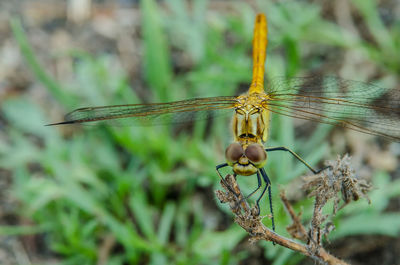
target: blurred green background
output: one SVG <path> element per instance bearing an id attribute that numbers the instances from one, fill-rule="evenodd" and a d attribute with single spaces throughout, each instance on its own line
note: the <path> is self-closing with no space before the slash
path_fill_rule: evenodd
<path id="1" fill-rule="evenodd" d="M 0 1 L 0 24 L 0 264 L 315 264 L 310 260 L 282 247 L 265 242 L 251 244 L 246 233 L 235 223 L 226 205 L 220 205 L 213 192 L 221 187 L 214 166 L 224 162 L 224 151 L 231 140 L 228 117 L 193 123 L 189 126 L 125 127 L 45 127 L 44 124 L 60 121 L 65 113 L 78 107 L 178 100 L 196 97 L 237 95 L 247 89 L 251 79 L 251 44 L 255 14 L 261 12 L 267 15 L 269 26 L 269 42 L 266 66 L 267 80 L 275 76 L 302 76 L 323 74 L 376 83 L 383 87 L 399 89 L 400 57 L 400 3 L 396 1 L 351 0 L 327 1 L 216 1 L 210 0 L 130 1 Z M 351 204 L 334 217 L 335 231 L 328 237 L 327 250 L 355 264 L 398 264 L 400 247 L 400 145 L 385 140 L 323 125 L 312 126 L 284 117 L 273 117 L 269 146 L 286 146 L 296 151 L 309 163 L 318 168 L 323 160 L 348 152 L 353 156 L 354 166 L 359 175 L 370 180 L 375 188 L 370 194 L 371 206 L 364 200 Z M 305 197 L 295 179 L 307 172 L 305 167 L 287 154 L 271 153 L 266 169 L 273 183 L 273 197 L 277 232 L 287 236 L 285 227 L 291 223 L 277 196 L 280 188 L 285 190 L 306 222 L 312 214 L 312 200 Z M 240 177 L 239 182 L 244 192 L 249 192 L 258 184 L 255 177 Z M 268 204 L 266 198 L 262 202 L 262 214 L 268 214 Z"/>

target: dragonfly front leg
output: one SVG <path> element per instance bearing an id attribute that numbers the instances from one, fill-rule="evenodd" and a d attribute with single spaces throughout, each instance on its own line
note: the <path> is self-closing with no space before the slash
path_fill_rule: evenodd
<path id="1" fill-rule="evenodd" d="M 258 170 L 256 174 L 257 174 L 258 185 L 257 188 L 244 198 L 242 199 L 245 200 L 246 200 L 252 196 L 253 194 L 259 190 L 262 184 L 262 183 L 259 171 Z"/>
<path id="2" fill-rule="evenodd" d="M 217 165 L 216 168 L 217 173 L 219 176 L 221 180 L 225 186 L 226 187 L 227 187 L 229 191 L 235 195 L 237 197 L 239 197 L 240 194 L 238 194 L 234 191 L 232 189 L 228 183 L 226 183 L 225 179 L 224 179 L 219 171 L 220 169 L 228 166 L 228 164 L 226 163 L 222 163 L 224 164 Z"/>
<path id="3" fill-rule="evenodd" d="M 228 164 L 226 163 L 224 163 L 216 166 L 216 170 L 218 174 L 222 181 L 223 179 L 224 181 L 224 179 L 220 173 L 219 171 L 220 169 L 228 166 Z"/>
<path id="4" fill-rule="evenodd" d="M 257 176 L 258 184 L 257 188 L 248 195 L 247 196 L 242 198 L 238 203 L 239 204 L 240 204 L 244 201 L 248 199 L 255 193 L 259 190 L 262 185 L 261 177 L 259 171 L 256 172 Z"/>

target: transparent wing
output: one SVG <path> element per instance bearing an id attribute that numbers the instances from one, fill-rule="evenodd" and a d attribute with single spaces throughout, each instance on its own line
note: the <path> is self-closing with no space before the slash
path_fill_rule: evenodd
<path id="1" fill-rule="evenodd" d="M 140 126 L 187 122 L 193 120 L 206 119 L 218 115 L 223 114 L 225 110 L 229 110 L 233 108 L 237 102 L 236 97 L 211 97 L 209 98 L 200 98 L 166 103 L 144 104 L 117 105 L 113 106 L 89 107 L 77 109 L 67 114 L 63 122 L 56 123 L 48 125 L 76 124 L 87 123 L 93 124 L 104 123 L 115 125 L 140 125 Z"/>
<path id="2" fill-rule="evenodd" d="M 379 87 L 369 83 L 347 80 L 336 77 L 305 77 L 285 78 L 273 78 L 270 84 L 267 91 L 271 99 L 266 102 L 265 107 L 276 113 L 302 119 L 331 124 L 348 128 L 370 134 L 382 136 L 396 141 L 400 141 L 400 92 L 398 89 L 390 90 Z"/>

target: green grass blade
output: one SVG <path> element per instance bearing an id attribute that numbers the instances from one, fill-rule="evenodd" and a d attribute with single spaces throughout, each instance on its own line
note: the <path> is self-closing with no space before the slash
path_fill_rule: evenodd
<path id="1" fill-rule="evenodd" d="M 158 237 L 159 241 L 161 244 L 165 244 L 168 242 L 169 234 L 170 234 L 173 223 L 174 218 L 176 209 L 175 204 L 169 203 L 165 206 L 160 222 L 158 232 Z"/>
<path id="2" fill-rule="evenodd" d="M 3 236 L 8 236 L 25 235 L 36 234 L 42 232 L 43 232 L 44 229 L 37 226 L 17 226 L 4 225 L 0 226 L 0 235 Z"/>

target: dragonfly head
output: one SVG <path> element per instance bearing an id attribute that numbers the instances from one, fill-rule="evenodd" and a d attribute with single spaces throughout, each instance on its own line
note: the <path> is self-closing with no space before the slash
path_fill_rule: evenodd
<path id="1" fill-rule="evenodd" d="M 232 166 L 233 170 L 236 174 L 241 175 L 247 176 L 255 174 L 259 169 L 265 165 L 267 158 L 266 152 L 261 144 L 257 143 L 246 144 L 242 144 L 238 142 L 233 142 L 235 143 L 230 144 L 226 150 L 225 154 L 228 165 Z"/>

